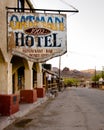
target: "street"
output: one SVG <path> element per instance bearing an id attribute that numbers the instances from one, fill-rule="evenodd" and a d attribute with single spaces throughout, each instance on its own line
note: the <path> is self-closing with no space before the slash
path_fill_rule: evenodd
<path id="1" fill-rule="evenodd" d="M 81 88 L 77 88 L 73 87 L 71 88 L 66 88 L 63 92 L 59 92 L 58 96 L 50 99 L 40 106 L 36 108 L 31 112 L 27 115 L 13 124 L 4 130 L 104 130 L 104 91 L 102 90 L 95 89 Z"/>

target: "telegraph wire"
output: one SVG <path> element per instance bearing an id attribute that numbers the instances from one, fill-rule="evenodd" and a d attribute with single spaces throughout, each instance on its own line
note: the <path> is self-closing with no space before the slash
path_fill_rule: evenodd
<path id="1" fill-rule="evenodd" d="M 75 10 L 77 10 L 74 6 L 68 3 L 64 0 L 59 0 L 62 2 Z"/>
<path id="2" fill-rule="evenodd" d="M 69 53 L 77 55 L 86 56 L 94 58 L 97 56 L 85 53 L 81 52 L 83 53 L 74 51 L 68 51 L 66 54 L 66 56 L 68 56 L 68 52 Z"/>
<path id="3" fill-rule="evenodd" d="M 79 9 L 75 8 L 75 7 L 64 0 L 60 0 L 61 2 L 68 6 L 77 11 Z M 70 15 L 74 15 L 76 13 L 74 12 Z"/>

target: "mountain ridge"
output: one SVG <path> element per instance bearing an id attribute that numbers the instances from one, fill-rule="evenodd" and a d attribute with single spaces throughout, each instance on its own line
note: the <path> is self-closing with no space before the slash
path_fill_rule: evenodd
<path id="1" fill-rule="evenodd" d="M 82 78 L 87 80 L 91 80 L 92 76 L 94 76 L 96 71 L 96 73 L 98 73 L 102 72 L 101 71 L 93 69 L 81 70 L 73 69 L 72 71 L 70 68 L 66 67 L 64 68 L 61 70 L 60 69 L 60 73 L 62 77 L 68 77 L 73 78 L 82 79 Z M 59 73 L 59 69 L 57 67 L 53 67 L 52 70 L 57 73 Z"/>

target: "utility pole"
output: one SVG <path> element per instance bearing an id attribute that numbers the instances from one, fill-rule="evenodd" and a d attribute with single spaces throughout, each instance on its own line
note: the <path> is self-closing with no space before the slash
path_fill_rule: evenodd
<path id="1" fill-rule="evenodd" d="M 59 91 L 61 90 L 60 86 L 61 87 L 60 83 L 61 75 L 61 56 L 59 56 Z"/>
<path id="2" fill-rule="evenodd" d="M 104 66 L 102 66 L 102 78 L 104 78 Z"/>
<path id="3" fill-rule="evenodd" d="M 96 65 L 95 67 L 95 89 L 96 87 Z"/>

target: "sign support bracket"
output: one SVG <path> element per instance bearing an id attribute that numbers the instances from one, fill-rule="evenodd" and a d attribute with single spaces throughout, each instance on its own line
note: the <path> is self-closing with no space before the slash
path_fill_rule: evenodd
<path id="1" fill-rule="evenodd" d="M 36 12 L 36 11 L 43 11 L 43 12 L 47 12 L 48 11 L 48 12 L 58 12 L 60 14 L 61 12 L 68 12 L 68 13 L 78 13 L 80 11 L 76 9 L 73 10 L 54 10 L 54 9 L 30 9 L 30 8 L 13 8 L 13 7 L 6 7 L 7 10 L 14 10 L 14 12 L 23 12 L 23 9 L 24 11 Z M 21 11 L 22 10 L 22 11 Z"/>

